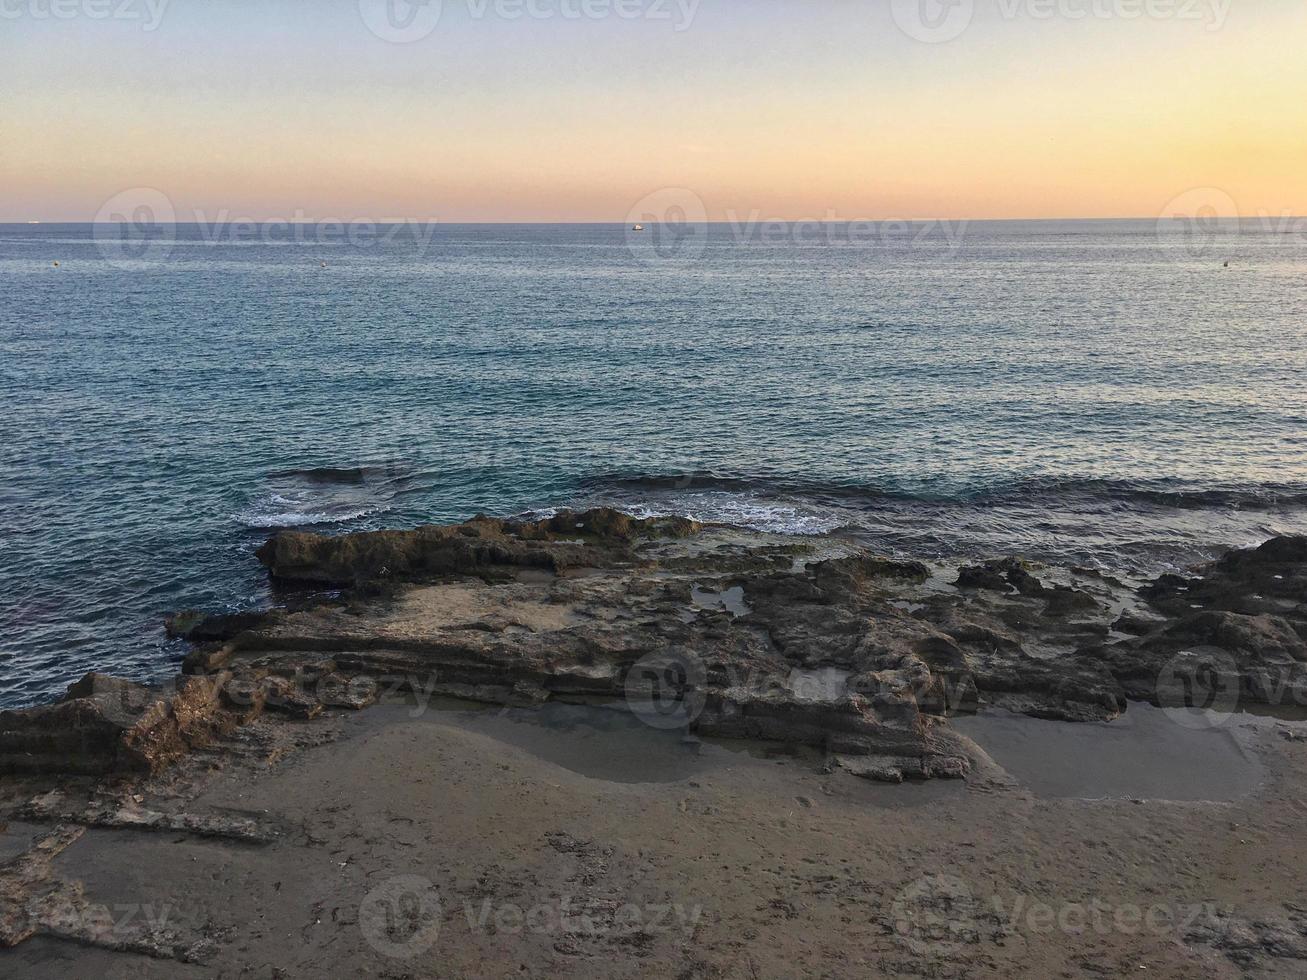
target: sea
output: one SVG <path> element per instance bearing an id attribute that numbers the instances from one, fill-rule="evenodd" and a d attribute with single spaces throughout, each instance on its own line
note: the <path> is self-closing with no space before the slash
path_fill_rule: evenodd
<path id="1" fill-rule="evenodd" d="M 1013 554 L 1146 577 L 1281 534 L 1307 532 L 1307 223 L 1255 220 L 1206 225 L 1176 220 L 818 224 L 490 225 L 346 222 L 0 226 L 0 707 L 46 702 L 91 668 L 150 681 L 173 674 L 184 651 L 164 638 L 163 616 L 174 609 L 244 610 L 275 603 L 253 551 L 282 527 L 332 534 L 610 504 L 639 515 L 679 514 L 801 536 L 837 532 L 886 554 L 949 559 Z"/>

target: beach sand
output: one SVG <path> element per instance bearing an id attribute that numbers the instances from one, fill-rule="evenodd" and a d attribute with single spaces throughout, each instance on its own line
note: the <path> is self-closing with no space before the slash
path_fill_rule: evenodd
<path id="1" fill-rule="evenodd" d="M 659 783 L 593 778 L 476 728 L 465 716 L 396 705 L 308 723 L 260 721 L 249 730 L 250 755 L 191 761 L 139 804 L 201 815 L 246 816 L 273 833 L 270 843 L 256 844 L 175 831 L 90 828 L 52 863 L 56 878 L 83 886 L 89 909 L 106 908 L 123 943 L 153 914 L 197 962 L 183 963 L 38 936 L 0 955 L 8 975 L 36 978 L 377 976 L 780 977 L 906 976 L 919 977 L 1279 977 L 1307 975 L 1307 962 L 1282 957 L 1288 936 L 1304 951 L 1301 881 L 1307 742 L 1280 739 L 1265 725 L 1246 735 L 1265 776 L 1255 793 L 1232 803 L 1047 799 L 1002 779 L 887 786 L 820 771 L 802 758 L 767 759 L 714 746 L 680 759 L 690 775 L 668 769 Z M 48 828 L 12 821 L 0 843 L 11 854 Z M 285 749 L 297 737 L 321 744 Z"/>
<path id="2" fill-rule="evenodd" d="M 0 972 L 23 977 L 766 977 L 1307 977 L 1307 905 L 1300 872 L 1307 850 L 1307 729 L 1283 701 L 1300 690 L 1302 539 L 1280 539 L 1194 572 L 1139 587 L 1093 573 L 1005 561 L 951 569 L 866 555 L 837 539 L 790 539 L 596 512 L 524 526 L 497 522 L 341 539 L 283 535 L 260 555 L 276 577 L 323 584 L 354 575 L 346 595 L 261 617 L 178 617 L 195 646 L 181 681 L 165 692 L 90 676 L 61 704 L 0 716 Z M 644 713 L 630 679 L 654 649 L 696 649 L 705 663 L 692 725 Z M 1143 681 L 1190 664 L 1196 641 L 1235 670 L 1244 694 L 1225 711 L 1150 706 Z M 402 691 L 354 697 L 338 683 L 422 668 Z M 1284 685 L 1258 687 L 1276 669 Z"/>

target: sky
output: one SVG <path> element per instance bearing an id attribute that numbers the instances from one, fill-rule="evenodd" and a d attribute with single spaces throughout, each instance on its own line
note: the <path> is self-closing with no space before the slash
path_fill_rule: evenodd
<path id="1" fill-rule="evenodd" d="M 303 220 L 417 218 L 444 221 L 622 221 L 673 202 L 717 220 L 850 220 L 900 218 L 1154 217 L 1197 205 L 1246 215 L 1307 213 L 1307 2 L 1282 0 L 435 0 L 419 8 L 389 0 L 0 0 L 0 221 L 89 221 L 147 189 L 181 220 Z"/>

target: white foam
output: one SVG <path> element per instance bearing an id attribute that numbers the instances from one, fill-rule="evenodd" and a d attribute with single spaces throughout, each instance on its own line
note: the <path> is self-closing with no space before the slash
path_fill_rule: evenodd
<path id="1" fill-rule="evenodd" d="M 720 492 L 708 492 L 671 497 L 661 500 L 622 505 L 621 509 L 637 517 L 685 516 L 701 522 L 728 524 L 762 532 L 812 536 L 826 534 L 844 525 L 847 519 L 811 508 L 749 496 Z"/>
<path id="2" fill-rule="evenodd" d="M 347 522 L 389 510 L 388 506 L 375 506 L 343 511 L 297 511 L 293 510 L 273 513 L 260 513 L 247 511 L 236 515 L 237 519 L 252 528 L 287 528 L 322 524 Z"/>
<path id="3" fill-rule="evenodd" d="M 334 523 L 356 519 L 367 515 L 370 511 L 362 510 L 351 514 L 337 515 L 322 513 L 298 513 L 292 512 L 268 515 L 247 515 L 243 519 L 247 526 L 259 528 L 275 528 L 305 526 L 317 524 Z"/>

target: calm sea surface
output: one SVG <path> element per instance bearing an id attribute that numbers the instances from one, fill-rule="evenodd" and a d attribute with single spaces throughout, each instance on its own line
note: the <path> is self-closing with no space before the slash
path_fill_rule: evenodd
<path id="1" fill-rule="evenodd" d="M 1253 224 L 1202 235 L 1159 233 L 1152 222 L 1014 222 L 920 229 L 709 228 L 706 236 L 674 237 L 660 226 L 638 235 L 621 226 L 405 226 L 381 230 L 187 227 L 141 242 L 107 242 L 88 225 L 0 226 L 0 706 L 46 700 L 91 667 L 146 678 L 171 673 L 181 652 L 164 641 L 160 617 L 173 608 L 247 609 L 270 601 L 253 550 L 275 527 L 302 526 L 330 533 L 603 502 L 808 534 L 843 527 L 880 550 L 924 556 L 1017 554 L 1147 574 L 1307 526 L 1307 235 Z"/>

